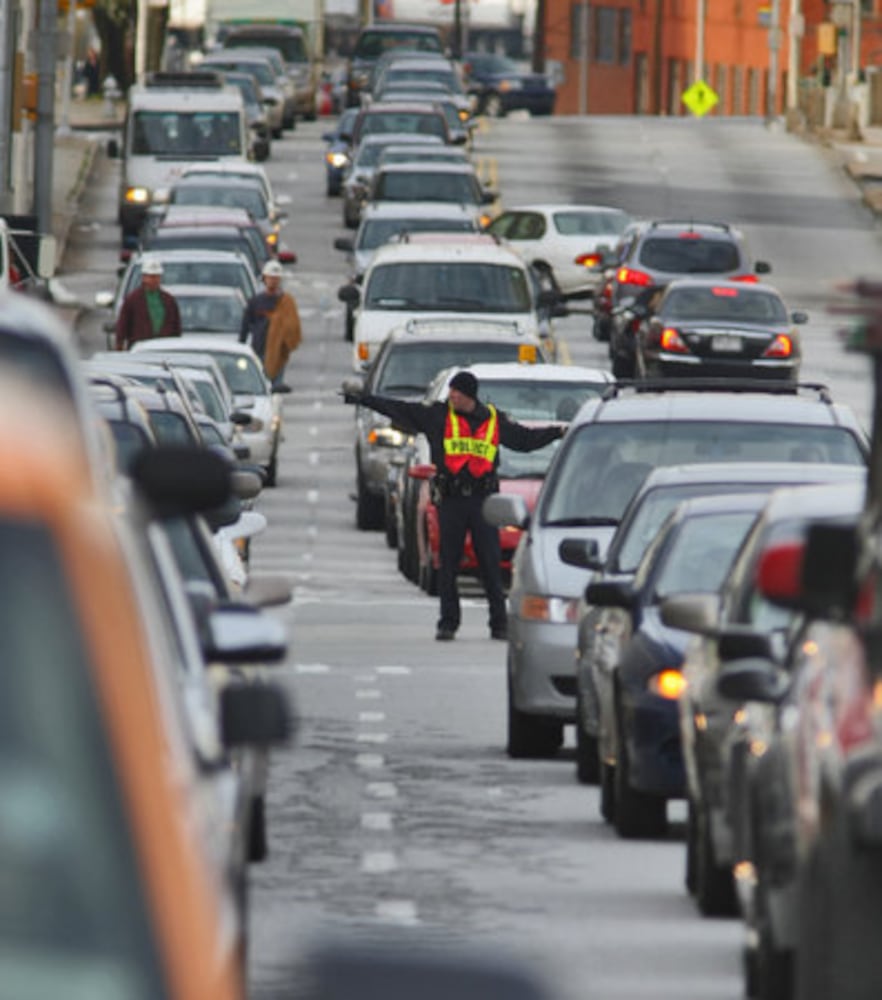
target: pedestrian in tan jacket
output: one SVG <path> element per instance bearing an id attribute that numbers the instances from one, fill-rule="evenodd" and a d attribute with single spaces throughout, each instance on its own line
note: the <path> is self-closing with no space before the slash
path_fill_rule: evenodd
<path id="1" fill-rule="evenodd" d="M 244 312 L 239 338 L 242 343 L 249 342 L 261 360 L 266 374 L 275 387 L 280 387 L 286 366 L 291 353 L 299 347 L 302 337 L 300 320 L 296 302 L 290 294 L 281 289 L 282 266 L 275 260 L 266 263 L 261 271 L 265 289 L 254 295 L 248 303 Z"/>

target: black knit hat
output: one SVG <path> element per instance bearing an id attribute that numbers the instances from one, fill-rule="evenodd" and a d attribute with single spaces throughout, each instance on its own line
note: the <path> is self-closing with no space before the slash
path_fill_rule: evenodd
<path id="1" fill-rule="evenodd" d="M 471 372 L 465 371 L 460 371 L 449 381 L 449 387 L 457 390 L 463 394 L 473 399 L 477 399 L 478 393 L 478 380 Z"/>

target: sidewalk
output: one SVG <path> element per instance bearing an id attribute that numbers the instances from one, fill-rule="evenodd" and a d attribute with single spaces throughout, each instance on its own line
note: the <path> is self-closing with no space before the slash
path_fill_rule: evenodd
<path id="1" fill-rule="evenodd" d="M 882 126 L 868 126 L 861 130 L 860 138 L 856 138 L 844 129 L 824 129 L 813 134 L 819 141 L 833 150 L 846 174 L 854 181 L 861 193 L 862 199 L 867 206 L 874 214 L 882 216 Z"/>

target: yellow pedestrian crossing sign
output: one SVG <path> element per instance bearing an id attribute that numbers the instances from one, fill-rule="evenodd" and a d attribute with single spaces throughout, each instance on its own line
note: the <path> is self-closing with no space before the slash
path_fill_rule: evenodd
<path id="1" fill-rule="evenodd" d="M 697 80 L 682 93 L 681 100 L 696 117 L 702 117 L 713 109 L 719 103 L 719 96 L 711 87 L 702 80 Z"/>

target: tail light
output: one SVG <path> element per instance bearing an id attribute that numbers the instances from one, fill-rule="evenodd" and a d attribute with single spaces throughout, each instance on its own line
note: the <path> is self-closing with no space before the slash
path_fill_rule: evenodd
<path id="1" fill-rule="evenodd" d="M 783 334 L 778 334 L 769 346 L 763 353 L 763 357 L 770 358 L 786 358 L 791 356 L 793 352 L 793 343 L 790 336 Z"/>
<path id="2" fill-rule="evenodd" d="M 659 341 L 661 349 L 668 352 L 685 354 L 691 352 L 676 328 L 666 327 L 662 330 Z"/>
<path id="3" fill-rule="evenodd" d="M 650 275 L 644 272 L 623 266 L 619 268 L 616 276 L 617 280 L 620 284 L 633 285 L 644 287 L 648 287 L 653 284 L 653 280 Z"/>
<path id="4" fill-rule="evenodd" d="M 597 253 L 584 253 L 576 257 L 574 261 L 575 264 L 589 268 L 597 267 L 603 263 L 604 255 Z"/>
<path id="5" fill-rule="evenodd" d="M 759 278 L 754 274 L 745 274 L 743 275 L 738 275 L 730 278 L 729 280 L 743 283 L 754 284 L 759 282 Z"/>

